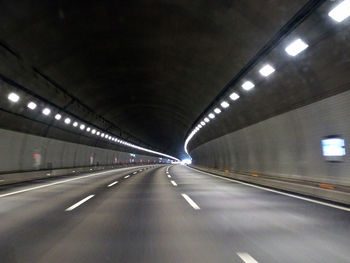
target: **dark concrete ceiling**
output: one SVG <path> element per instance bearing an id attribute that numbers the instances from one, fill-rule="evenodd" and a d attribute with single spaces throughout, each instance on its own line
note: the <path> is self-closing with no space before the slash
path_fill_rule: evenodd
<path id="1" fill-rule="evenodd" d="M 0 39 L 28 64 L 34 67 L 64 88 L 103 117 L 147 143 L 170 154 L 181 156 L 185 135 L 195 120 L 225 85 L 257 52 L 306 2 L 301 0 L 248 0 L 190 1 L 186 0 L 142 1 L 30 1 L 9 0 L 0 2 Z M 273 98 L 278 101 L 277 95 Z"/>

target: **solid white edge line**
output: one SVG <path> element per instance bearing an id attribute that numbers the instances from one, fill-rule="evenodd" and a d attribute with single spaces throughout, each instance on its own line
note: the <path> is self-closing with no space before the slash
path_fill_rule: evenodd
<path id="1" fill-rule="evenodd" d="M 131 175 L 127 175 L 123 177 L 126 179 L 130 177 L 130 176 Z"/>
<path id="2" fill-rule="evenodd" d="M 109 184 L 108 187 L 110 187 L 118 183 L 118 181 L 116 181 L 114 182 Z"/>
<path id="3" fill-rule="evenodd" d="M 171 175 L 168 174 L 168 176 L 167 174 L 168 178 L 171 178 Z"/>
<path id="4" fill-rule="evenodd" d="M 350 208 L 337 205 L 325 202 L 312 199 L 296 195 L 283 192 L 260 186 L 240 181 L 237 180 L 224 177 L 215 175 L 205 172 L 186 166 L 189 168 L 198 172 L 218 178 L 229 181 L 235 182 L 244 185 L 248 186 L 267 191 L 275 193 L 294 198 L 314 203 L 342 210 L 350 212 Z"/>
<path id="5" fill-rule="evenodd" d="M 177 186 L 177 183 L 175 181 L 171 180 L 171 183 L 175 186 Z"/>
<path id="6" fill-rule="evenodd" d="M 246 263 L 258 263 L 258 261 L 257 261 L 247 253 L 243 252 L 238 252 L 237 255 Z"/>
<path id="7" fill-rule="evenodd" d="M 196 210 L 200 210 L 200 207 L 186 194 L 181 194 L 186 201 Z"/>
<path id="8" fill-rule="evenodd" d="M 113 172 L 115 173 L 117 169 L 116 170 L 106 171 L 92 174 L 84 176 L 78 177 L 71 179 L 61 181 L 44 185 L 39 186 L 25 189 L 13 192 L 0 195 L 0 198 L 3 197 L 9 196 L 26 192 L 43 188 L 68 182 L 82 179 L 99 175 L 107 173 L 111 173 Z"/>
<path id="9" fill-rule="evenodd" d="M 87 201 L 93 197 L 95 196 L 93 195 L 89 195 L 89 196 L 76 203 L 65 210 L 66 211 L 71 211 Z"/>

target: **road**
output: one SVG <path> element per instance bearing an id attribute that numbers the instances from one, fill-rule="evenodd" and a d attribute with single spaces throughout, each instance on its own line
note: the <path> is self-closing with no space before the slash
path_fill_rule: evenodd
<path id="1" fill-rule="evenodd" d="M 195 263 L 204 262 L 216 263 L 227 262 L 247 263 L 298 262 L 350 263 L 350 211 L 343 210 L 242 184 L 206 174 L 184 166 L 170 166 L 139 168 L 132 168 L 38 181 L 0 188 L 0 262 L 70 263 L 109 262 Z"/>

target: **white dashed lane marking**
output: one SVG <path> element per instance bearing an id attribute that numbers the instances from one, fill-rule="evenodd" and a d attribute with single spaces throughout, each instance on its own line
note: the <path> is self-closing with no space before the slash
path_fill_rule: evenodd
<path id="1" fill-rule="evenodd" d="M 71 211 L 84 203 L 93 197 L 95 196 L 93 195 L 89 195 L 89 196 L 76 203 L 65 210 L 66 211 Z"/>
<path id="2" fill-rule="evenodd" d="M 194 208 L 192 209 L 198 210 L 201 208 L 186 194 L 181 194 L 186 201 Z"/>

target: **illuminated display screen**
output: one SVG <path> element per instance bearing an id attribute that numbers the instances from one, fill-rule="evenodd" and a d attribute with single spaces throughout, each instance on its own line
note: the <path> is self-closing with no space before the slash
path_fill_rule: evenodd
<path id="1" fill-rule="evenodd" d="M 328 138 L 322 139 L 322 148 L 323 156 L 332 157 L 337 157 L 346 156 L 345 143 L 344 139 L 337 137 L 339 138 Z"/>

